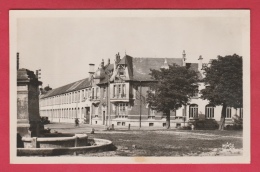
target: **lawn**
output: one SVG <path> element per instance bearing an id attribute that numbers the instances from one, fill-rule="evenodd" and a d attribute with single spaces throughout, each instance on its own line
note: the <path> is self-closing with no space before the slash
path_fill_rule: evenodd
<path id="1" fill-rule="evenodd" d="M 141 131 L 138 130 L 134 131 L 106 131 L 99 133 L 94 134 L 88 136 L 91 138 L 99 138 L 111 140 L 116 147 L 117 147 L 117 151 L 111 151 L 107 152 L 97 153 L 82 155 L 80 156 L 208 156 L 225 155 L 221 152 L 222 150 L 222 144 L 229 143 L 234 144 L 235 149 L 240 151 L 236 151 L 235 155 L 242 155 L 242 131 L 221 131 L 215 130 L 209 131 L 195 131 L 169 130 L 147 131 Z"/>
<path id="2" fill-rule="evenodd" d="M 235 131 L 203 130 L 186 130 L 168 129 L 170 130 L 162 129 L 153 129 L 143 128 L 143 130 L 135 129 L 129 131 L 125 129 L 116 130 L 108 131 L 104 131 L 104 127 L 100 126 L 96 128 L 95 134 L 89 134 L 93 126 L 86 125 L 82 125 L 79 127 L 75 127 L 74 124 L 61 124 L 58 123 L 54 124 L 45 125 L 53 130 L 51 131 L 57 131 L 63 133 L 87 133 L 90 138 L 98 138 L 111 140 L 117 149 L 114 151 L 91 153 L 87 153 L 84 155 L 78 155 L 81 156 L 152 156 L 196 156 L 237 155 L 242 155 L 243 151 L 242 139 L 242 131 Z M 227 151 L 222 149 L 222 145 L 228 143 L 226 142 L 234 144 L 235 149 L 234 151 L 228 150 Z"/>

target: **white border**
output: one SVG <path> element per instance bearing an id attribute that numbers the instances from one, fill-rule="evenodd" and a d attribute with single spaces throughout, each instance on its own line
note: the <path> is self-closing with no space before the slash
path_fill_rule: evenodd
<path id="1" fill-rule="evenodd" d="M 250 10 L 87 10 L 13 10 L 9 12 L 10 32 L 10 120 L 10 163 L 13 164 L 86 164 L 220 164 L 241 163 L 246 164 L 250 163 L 250 83 Z M 110 17 L 202 17 L 240 17 L 244 22 L 246 29 L 242 36 L 243 47 L 247 55 L 243 59 L 243 90 L 244 112 L 246 112 L 244 118 L 243 143 L 243 156 L 201 157 L 16 157 L 16 128 L 17 120 L 16 116 L 17 112 L 17 104 L 16 68 L 17 36 L 17 19 L 20 18 L 57 17 L 55 18 L 64 17 L 79 17 L 103 18 Z"/>

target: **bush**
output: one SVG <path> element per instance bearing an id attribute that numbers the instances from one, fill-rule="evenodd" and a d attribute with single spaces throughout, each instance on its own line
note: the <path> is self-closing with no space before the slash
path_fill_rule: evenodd
<path id="1" fill-rule="evenodd" d="M 227 125 L 223 128 L 226 130 L 242 130 L 243 128 L 243 119 L 241 119 L 238 115 L 234 115 L 234 117 L 232 117 L 232 122 L 233 120 L 232 124 L 228 125 Z"/>
<path id="2" fill-rule="evenodd" d="M 194 129 L 197 130 L 195 129 L 200 130 L 213 130 L 218 129 L 219 125 L 215 119 L 204 119 L 202 120 L 197 120 L 189 121 L 189 125 L 192 126 L 190 125 L 194 125 Z"/>
<path id="3" fill-rule="evenodd" d="M 226 130 L 242 130 L 243 128 L 243 126 L 241 125 L 234 124 L 232 125 L 227 125 L 223 128 Z"/>
<path id="4" fill-rule="evenodd" d="M 191 126 L 183 126 L 178 129 L 182 130 L 191 130 Z"/>

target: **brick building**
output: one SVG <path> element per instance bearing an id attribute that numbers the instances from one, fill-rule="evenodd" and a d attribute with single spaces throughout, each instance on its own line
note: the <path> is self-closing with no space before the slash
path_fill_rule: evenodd
<path id="1" fill-rule="evenodd" d="M 94 70 L 94 64 L 90 64 L 89 77 L 49 91 L 45 94 L 40 96 L 40 112 L 41 116 L 48 116 L 52 122 L 73 122 L 76 117 L 82 122 L 94 125 L 121 126 L 150 126 L 166 126 L 166 117 L 161 113 L 154 110 L 150 109 L 146 101 L 146 95 L 149 88 L 148 84 L 155 81 L 151 79 L 150 73 L 150 69 L 168 68 L 168 65 L 174 63 L 181 66 L 185 66 L 196 71 L 201 79 L 203 78 L 202 67 L 203 69 L 202 57 L 200 56 L 197 63 L 189 63 L 184 51 L 181 58 L 138 58 L 127 55 L 121 58 L 118 53 L 112 65 L 109 58 L 106 65 L 103 59 L 97 70 Z M 190 119 L 205 118 L 210 118 L 220 120 L 222 106 L 215 107 L 210 105 L 207 100 L 200 99 L 199 91 L 205 87 L 204 82 L 198 82 L 198 91 L 194 92 L 193 97 L 187 106 L 184 106 L 175 112 L 171 112 L 171 126 L 175 127 L 182 126 Z M 228 106 L 226 122 L 231 122 L 234 115 L 237 114 L 242 117 L 242 109 L 235 109 Z"/>

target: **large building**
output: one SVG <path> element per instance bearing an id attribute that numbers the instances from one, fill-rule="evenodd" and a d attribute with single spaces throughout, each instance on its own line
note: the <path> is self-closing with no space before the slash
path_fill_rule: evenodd
<path id="1" fill-rule="evenodd" d="M 181 58 L 138 58 L 125 55 L 122 59 L 118 53 L 112 65 L 109 58 L 106 65 L 103 59 L 97 70 L 94 70 L 95 65 L 90 63 L 89 77 L 49 91 L 47 93 L 40 96 L 40 112 L 41 116 L 48 116 L 52 122 L 74 122 L 75 118 L 79 118 L 81 122 L 94 125 L 121 126 L 162 126 L 166 126 L 166 116 L 162 113 L 151 109 L 146 101 L 146 97 L 150 82 L 155 82 L 149 74 L 151 69 L 169 68 L 168 64 L 175 64 L 189 68 L 196 71 L 201 79 L 203 78 L 202 67 L 203 69 L 202 57 L 200 56 L 197 63 L 189 63 L 184 51 Z M 198 91 L 194 92 L 193 97 L 187 106 L 184 106 L 176 111 L 171 113 L 170 118 L 171 126 L 176 127 L 185 125 L 190 119 L 207 118 L 220 120 L 222 107 L 210 105 L 208 101 L 200 99 L 200 95 L 199 90 L 205 88 L 204 82 L 198 82 Z M 228 106 L 226 121 L 228 123 L 232 121 L 232 118 L 236 113 L 242 117 L 242 109 L 235 109 Z"/>

